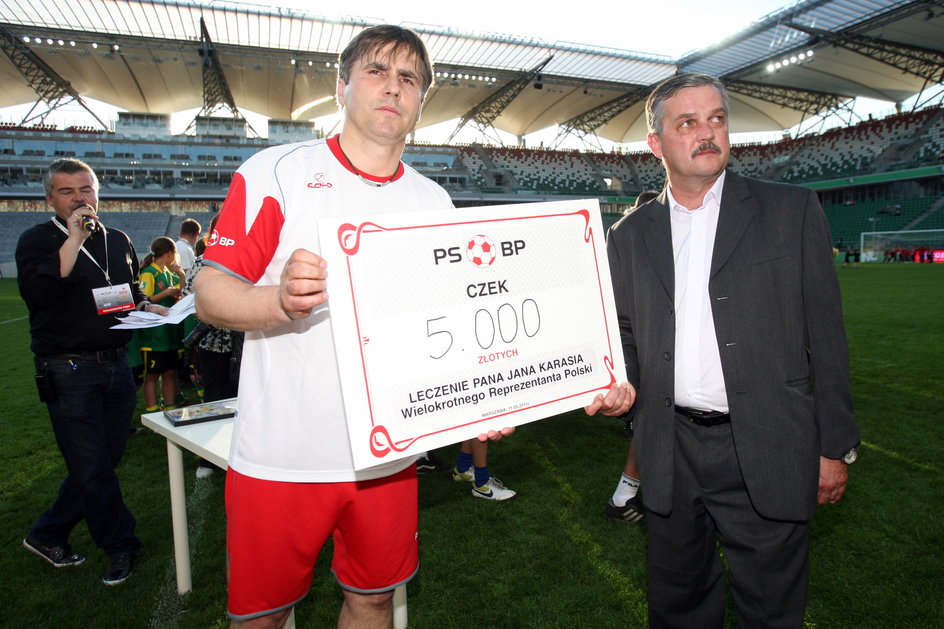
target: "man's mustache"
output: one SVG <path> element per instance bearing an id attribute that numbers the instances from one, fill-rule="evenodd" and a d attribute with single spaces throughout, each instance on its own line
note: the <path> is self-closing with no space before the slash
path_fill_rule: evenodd
<path id="1" fill-rule="evenodd" d="M 697 149 L 691 154 L 693 158 L 699 154 L 703 152 L 711 150 L 720 153 L 722 152 L 720 147 L 716 144 L 710 141 L 706 141 L 699 145 Z"/>

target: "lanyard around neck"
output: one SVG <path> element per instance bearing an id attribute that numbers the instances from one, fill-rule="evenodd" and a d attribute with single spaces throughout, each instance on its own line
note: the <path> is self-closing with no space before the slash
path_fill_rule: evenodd
<path id="1" fill-rule="evenodd" d="M 84 246 L 84 242 L 80 247 L 81 251 L 91 260 L 93 264 L 102 271 L 109 286 L 111 285 L 109 270 L 109 263 L 107 237 L 107 233 L 105 227 L 99 222 L 99 228 L 104 239 L 105 261 L 105 268 L 103 268 Z M 69 233 L 68 229 L 63 226 L 54 216 L 51 220 L 68 238 Z"/>

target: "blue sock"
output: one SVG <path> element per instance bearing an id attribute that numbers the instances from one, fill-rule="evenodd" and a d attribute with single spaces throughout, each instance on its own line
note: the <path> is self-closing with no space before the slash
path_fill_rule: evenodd
<path id="1" fill-rule="evenodd" d="M 459 472 L 463 472 L 469 469 L 473 465 L 473 461 L 471 453 L 467 453 L 460 451 L 457 460 L 456 468 L 457 468 Z"/>
<path id="2" fill-rule="evenodd" d="M 489 471 L 487 466 L 483 467 L 474 467 L 475 486 L 480 487 L 484 485 L 489 481 L 490 477 Z"/>

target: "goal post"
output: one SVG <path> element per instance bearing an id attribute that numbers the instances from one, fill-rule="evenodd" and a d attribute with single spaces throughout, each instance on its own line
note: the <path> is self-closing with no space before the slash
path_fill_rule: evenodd
<path id="1" fill-rule="evenodd" d="M 861 232 L 860 241 L 861 261 L 866 262 L 882 262 L 886 257 L 885 252 L 899 249 L 903 249 L 912 251 L 923 248 L 929 248 L 937 252 L 944 252 L 944 229 L 928 229 L 924 230 L 912 230 Z M 941 253 L 935 256 L 935 262 L 939 261 Z M 908 261 L 914 261 L 912 256 Z"/>

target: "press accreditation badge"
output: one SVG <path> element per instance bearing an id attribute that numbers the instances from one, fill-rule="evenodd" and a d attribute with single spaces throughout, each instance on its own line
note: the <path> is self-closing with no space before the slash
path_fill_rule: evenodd
<path id="1" fill-rule="evenodd" d="M 93 297 L 95 301 L 97 312 L 100 315 L 130 310 L 134 308 L 134 302 L 132 292 L 129 284 L 125 283 L 117 286 L 109 286 L 98 288 L 92 290 Z"/>

